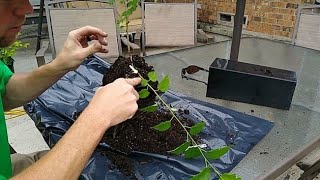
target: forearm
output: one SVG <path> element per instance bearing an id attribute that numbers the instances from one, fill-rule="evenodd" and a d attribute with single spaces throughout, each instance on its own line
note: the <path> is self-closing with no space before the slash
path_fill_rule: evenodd
<path id="1" fill-rule="evenodd" d="M 32 166 L 17 176 L 12 179 L 53 179 L 57 180 L 68 179 L 77 179 L 88 161 L 88 160 L 102 137 L 109 124 L 101 123 L 96 119 L 94 117 L 90 117 L 92 113 L 88 113 L 84 111 L 85 114 L 81 115 L 79 118 L 58 143 L 49 153 Z"/>
<path id="2" fill-rule="evenodd" d="M 29 73 L 18 74 L 14 74 L 10 79 L 6 87 L 6 93 L 3 99 L 4 105 L 5 110 L 7 110 L 24 105 L 25 103 L 29 102 L 44 92 L 48 88 L 51 86 L 64 75 L 67 71 L 60 70 L 58 65 L 55 64 L 55 60 L 53 62 L 40 67 L 37 69 Z"/>
<path id="3" fill-rule="evenodd" d="M 138 109 L 137 101 L 139 98 L 139 93 L 133 88 L 140 83 L 141 79 L 137 78 L 133 79 L 118 79 L 108 85 L 98 88 L 86 109 L 81 114 L 77 120 L 58 143 L 49 153 L 29 168 L 12 179 L 55 179 L 59 180 L 66 179 L 77 179 L 85 166 L 87 162 L 106 130 L 110 127 L 121 123 L 126 120 L 131 118 Z"/>

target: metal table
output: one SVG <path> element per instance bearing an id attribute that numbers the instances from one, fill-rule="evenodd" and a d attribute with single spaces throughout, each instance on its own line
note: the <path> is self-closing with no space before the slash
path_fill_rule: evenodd
<path id="1" fill-rule="evenodd" d="M 232 42 L 228 41 L 160 54 L 151 56 L 145 58 L 148 63 L 154 66 L 156 71 L 162 75 L 169 74 L 171 81 L 171 89 L 185 94 L 192 97 L 229 108 L 238 111 L 266 119 L 275 123 L 275 127 L 271 131 L 236 167 L 233 171 L 245 179 L 254 179 L 258 176 L 266 172 L 270 171 L 273 167 L 298 149 L 303 147 L 311 140 L 320 135 L 320 52 L 313 50 L 295 46 L 288 44 L 269 40 L 253 38 L 245 38 L 241 40 L 239 61 L 278 68 L 292 70 L 297 72 L 298 82 L 293 99 L 291 109 L 288 111 L 254 105 L 235 102 L 218 99 L 208 98 L 205 96 L 206 92 L 206 85 L 198 82 L 182 79 L 180 75 L 181 69 L 189 65 L 194 64 L 208 69 L 215 58 L 219 57 L 228 59 Z M 206 81 L 208 74 L 201 72 L 191 76 Z"/>

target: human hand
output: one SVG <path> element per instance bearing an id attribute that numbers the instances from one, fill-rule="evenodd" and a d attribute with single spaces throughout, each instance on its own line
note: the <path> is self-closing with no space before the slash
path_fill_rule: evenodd
<path id="1" fill-rule="evenodd" d="M 134 88 L 134 86 L 139 84 L 142 80 L 140 78 L 126 79 L 120 78 L 111 83 L 98 89 L 90 102 L 88 106 L 85 110 L 81 115 L 87 114 L 93 121 L 99 121 L 108 128 L 116 125 L 124 121 L 133 117 L 138 108 L 137 101 L 139 98 L 139 94 Z"/>
<path id="2" fill-rule="evenodd" d="M 108 35 L 100 29 L 94 27 L 88 26 L 83 27 L 70 32 L 67 39 L 64 44 L 64 46 L 59 53 L 54 61 L 57 65 L 56 66 L 63 71 L 68 71 L 77 69 L 84 59 L 90 55 L 97 52 L 107 53 L 109 51 L 104 47 L 108 45 L 105 39 Z M 93 40 L 89 46 L 88 39 Z"/>

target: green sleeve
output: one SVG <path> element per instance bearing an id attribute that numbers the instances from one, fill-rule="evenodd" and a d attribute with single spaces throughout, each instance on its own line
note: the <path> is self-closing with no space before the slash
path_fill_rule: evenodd
<path id="1" fill-rule="evenodd" d="M 5 176 L 0 175 L 0 180 L 7 180 L 7 178 L 3 177 Z"/>
<path id="2" fill-rule="evenodd" d="M 9 70 L 9 69 L 1 60 L 0 62 L 0 94 L 1 92 L 0 101 L 0 180 L 4 180 L 11 177 L 12 176 L 12 172 L 10 156 L 9 144 L 8 139 L 6 126 L 4 113 L 3 109 L 2 98 L 4 96 L 6 88 L 6 85 L 8 82 L 13 73 Z"/>
<path id="3" fill-rule="evenodd" d="M 5 87 L 9 80 L 13 74 L 9 68 L 1 61 L 0 62 L 0 72 L 1 70 L 0 75 L 1 73 L 0 82 L 0 92 L 2 97 L 4 96 L 5 92 Z"/>

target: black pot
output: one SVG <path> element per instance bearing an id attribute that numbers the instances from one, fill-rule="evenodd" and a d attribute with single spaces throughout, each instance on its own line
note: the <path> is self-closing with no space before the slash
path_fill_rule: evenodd
<path id="1" fill-rule="evenodd" d="M 265 106 L 288 110 L 290 107 L 297 81 L 295 72 L 271 67 L 260 66 L 255 64 L 251 64 L 223 59 L 218 58 L 210 65 L 207 92 L 207 97 L 211 97 L 223 99 L 240 102 L 248 103 Z"/>

